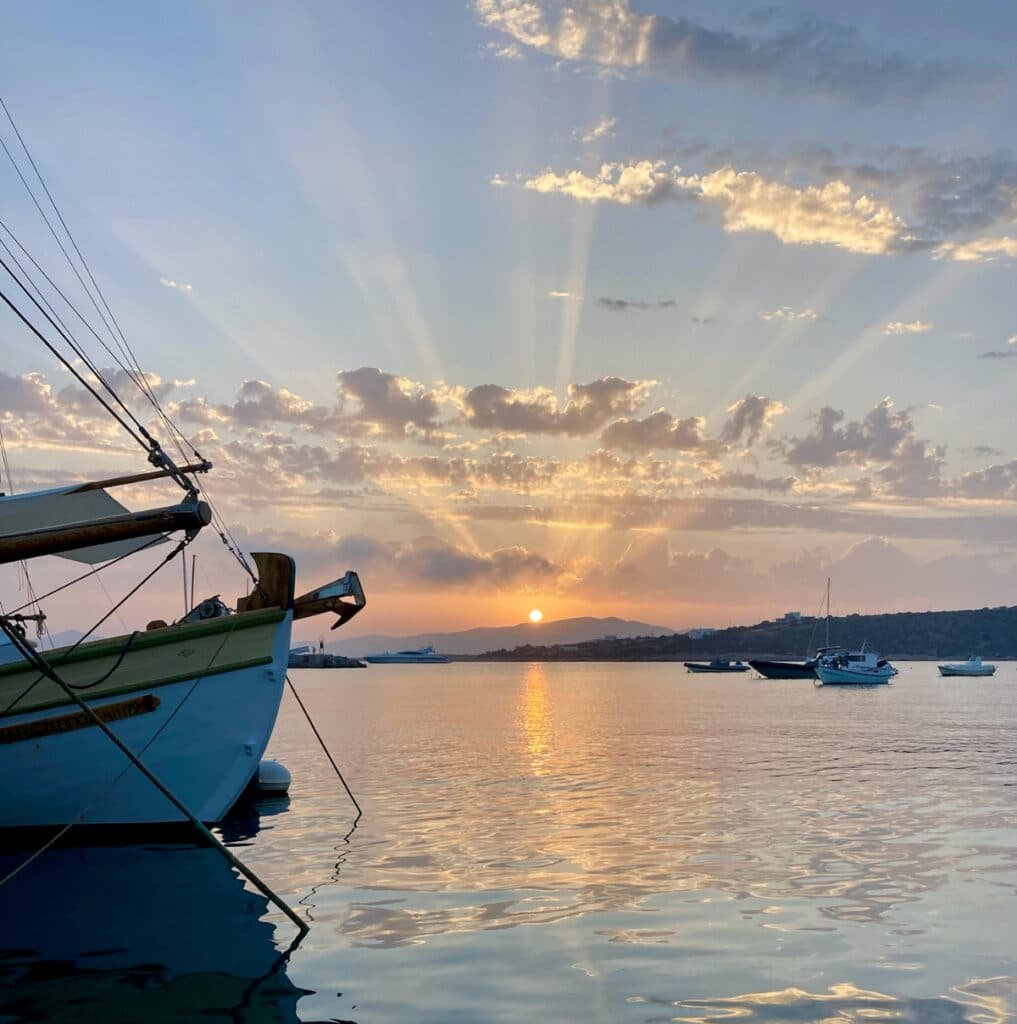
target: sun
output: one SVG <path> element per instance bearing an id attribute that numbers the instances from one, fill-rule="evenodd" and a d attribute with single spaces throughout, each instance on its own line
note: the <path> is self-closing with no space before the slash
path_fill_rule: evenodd
<path id="1" fill-rule="evenodd" d="M 543 613 L 538 609 L 534 609 L 529 612 L 529 618 L 531 622 L 535 623 L 539 623 L 543 617 Z"/>

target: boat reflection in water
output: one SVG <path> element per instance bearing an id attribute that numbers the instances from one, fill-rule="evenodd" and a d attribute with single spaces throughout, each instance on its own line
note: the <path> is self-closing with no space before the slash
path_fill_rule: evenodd
<path id="1" fill-rule="evenodd" d="M 287 978 L 286 967 L 294 931 L 288 922 L 272 923 L 266 898 L 250 890 L 216 850 L 180 842 L 169 844 L 85 846 L 49 849 L 0 889 L 0 1019 L 104 1022 L 209 1019 L 298 1022 L 297 1002 L 304 993 Z M 27 852 L 13 850 L 0 849 L 0 878 L 23 862 Z M 237 832 L 246 835 L 257 829 L 256 820 L 246 817 Z"/>

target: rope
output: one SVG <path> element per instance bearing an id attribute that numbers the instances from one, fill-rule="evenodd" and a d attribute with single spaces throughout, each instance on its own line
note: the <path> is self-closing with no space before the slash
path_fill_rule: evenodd
<path id="1" fill-rule="evenodd" d="M 353 822 L 354 826 L 362 815 L 363 811 L 348 785 L 299 695 L 287 673 L 286 680 L 287 684 L 301 709 L 308 723 L 341 783 L 357 811 L 357 815 Z"/>
<path id="2" fill-rule="evenodd" d="M 133 588 L 96 623 L 64 652 L 64 656 L 68 655 L 78 647 L 104 622 L 112 615 L 152 578 L 162 568 L 182 550 L 190 541 L 185 538 Z M 31 684 L 0 712 L 0 718 L 5 716 L 41 682 L 46 674 L 42 672 Z M 6 625 L 1 617 L 0 622 L 6 633 Z"/>
<path id="3" fill-rule="evenodd" d="M 164 785 L 79 695 L 72 690 L 46 660 L 25 643 L 5 621 L 0 618 L 0 626 L 22 655 L 63 690 L 125 756 L 180 813 L 190 821 L 204 838 L 220 852 L 230 865 L 240 872 L 271 902 L 288 917 L 301 933 L 306 933 L 310 928 L 256 873 L 245 865 L 215 837 L 213 833 Z"/>

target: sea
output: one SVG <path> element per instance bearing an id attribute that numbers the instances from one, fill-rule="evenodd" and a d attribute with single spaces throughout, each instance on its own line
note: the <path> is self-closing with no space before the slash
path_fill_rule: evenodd
<path id="1" fill-rule="evenodd" d="M 295 927 L 210 848 L 161 839 L 138 845 L 76 845 L 46 851 L 0 890 L 0 1022 L 407 1022 L 847 1022 L 914 1021 L 1001 1024 L 1017 1015 L 1017 666 L 1003 662 L 992 679 L 942 679 L 933 663 L 903 663 L 892 685 L 867 688 L 818 687 L 808 681 L 764 681 L 745 675 L 690 675 L 675 663 L 524 663 L 374 666 L 365 670 L 295 671 L 293 681 L 362 810 L 360 817 L 295 703 L 288 695 L 269 750 L 294 776 L 288 799 L 261 800 L 233 816 L 218 832 L 231 849 L 306 920 L 311 930 L 299 941 Z M 0 857 L 0 875 L 19 862 L 10 850 Z"/>

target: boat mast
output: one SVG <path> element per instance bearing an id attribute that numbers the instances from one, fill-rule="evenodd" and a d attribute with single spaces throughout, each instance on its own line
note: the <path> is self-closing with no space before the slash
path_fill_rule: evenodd
<path id="1" fill-rule="evenodd" d="M 830 619 L 830 577 L 828 577 L 826 583 L 826 619 L 825 642 L 824 646 L 828 648 L 830 645 L 829 631 Z"/>

